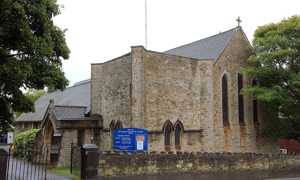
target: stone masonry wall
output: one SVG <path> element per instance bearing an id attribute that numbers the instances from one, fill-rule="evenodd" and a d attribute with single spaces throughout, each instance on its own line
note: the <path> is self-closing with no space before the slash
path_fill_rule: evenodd
<path id="1" fill-rule="evenodd" d="M 91 77 L 92 82 L 91 87 L 91 99 L 92 105 L 91 109 L 93 114 L 99 114 L 103 116 L 103 124 L 104 128 L 109 128 L 109 125 L 112 120 L 121 120 L 124 127 L 131 127 L 131 106 L 130 102 L 131 94 L 130 96 L 131 76 L 131 57 L 129 53 L 123 56 L 104 63 L 96 64 L 92 64 Z"/>
<path id="2" fill-rule="evenodd" d="M 145 99 L 144 94 L 145 88 L 144 83 L 145 85 L 144 70 L 144 59 L 144 48 L 141 46 L 135 46 L 137 47 L 132 47 L 131 51 L 132 61 L 132 83 L 131 104 L 132 122 L 132 126 L 138 128 L 144 128 L 145 119 L 144 117 L 145 107 L 144 103 Z"/>
<path id="3" fill-rule="evenodd" d="M 100 154 L 99 168 L 98 173 L 101 176 L 129 176 L 158 174 L 175 173 L 182 173 L 186 172 L 193 173 L 219 172 L 248 171 L 271 170 L 287 170 L 291 169 L 296 170 L 300 169 L 300 156 L 272 154 L 236 153 L 189 153 L 167 154 L 163 153 L 135 154 L 121 154 L 104 152 Z"/>
<path id="4" fill-rule="evenodd" d="M 77 129 L 72 129 L 74 130 L 64 130 L 62 134 L 61 144 L 60 153 L 60 154 L 57 166 L 60 167 L 66 167 L 70 165 L 71 155 L 71 145 L 72 141 L 76 146 L 78 138 L 78 133 Z"/>
<path id="5" fill-rule="evenodd" d="M 99 149 L 103 151 L 113 150 L 112 149 L 112 132 L 108 131 L 101 131 L 100 134 L 100 139 L 101 141 L 99 143 Z"/>
<path id="6" fill-rule="evenodd" d="M 213 94 L 214 112 L 213 116 L 214 122 L 214 129 L 216 137 L 215 144 L 215 148 L 217 151 L 242 152 L 251 152 L 255 151 L 255 134 L 253 122 L 252 109 L 252 98 L 248 96 L 244 95 L 244 114 L 245 128 L 241 128 L 239 124 L 238 113 L 238 86 L 237 77 L 238 73 L 242 73 L 242 67 L 247 66 L 246 61 L 250 54 L 251 47 L 245 36 L 241 30 L 237 30 L 237 31 L 229 44 L 225 49 L 220 57 L 216 62 L 213 69 Z M 227 74 L 228 86 L 229 114 L 229 119 L 230 127 L 228 131 L 224 131 L 223 121 L 222 116 L 222 89 L 221 85 L 223 74 Z M 244 80 L 243 84 L 245 88 L 245 86 L 251 82 L 245 75 L 243 78 Z M 228 137 L 227 141 L 226 141 L 225 137 Z"/>
<path id="7" fill-rule="evenodd" d="M 103 128 L 109 131 L 109 126 L 112 120 L 120 120 L 124 127 L 132 127 L 131 118 L 131 72 L 131 57 L 130 53 L 120 57 L 104 63 L 96 64 L 92 64 L 91 68 L 91 106 L 92 114 L 98 114 L 102 115 L 103 119 Z M 101 144 L 101 149 L 111 149 L 111 140 L 110 133 L 102 133 L 99 144 Z"/>
<path id="8" fill-rule="evenodd" d="M 202 152 L 206 151 L 205 146 L 204 138 L 201 132 L 195 131 L 197 132 L 184 132 L 181 138 L 181 151 L 202 151 Z M 148 146 L 149 152 L 154 150 L 157 151 L 165 151 L 164 140 L 164 134 L 162 133 L 150 133 L 148 136 Z M 173 131 L 170 136 L 171 142 L 171 151 L 175 151 L 176 150 L 174 145 L 175 143 L 175 134 Z"/>
<path id="9" fill-rule="evenodd" d="M 150 139 L 156 139 L 157 144 L 150 145 L 150 150 L 160 150 L 164 149 L 163 126 L 166 121 L 170 120 L 174 125 L 177 120 L 181 121 L 184 127 L 184 133 L 182 140 L 181 149 L 198 151 L 200 150 L 209 151 L 213 150 L 212 144 L 213 140 L 212 101 L 212 66 L 213 62 L 209 60 L 199 60 L 150 51 L 143 50 L 144 76 L 144 124 L 142 127 L 149 130 L 162 132 L 160 135 L 151 135 Z M 174 133 L 172 133 L 171 140 L 171 149 L 174 149 Z M 191 138 L 195 140 L 190 141 Z"/>

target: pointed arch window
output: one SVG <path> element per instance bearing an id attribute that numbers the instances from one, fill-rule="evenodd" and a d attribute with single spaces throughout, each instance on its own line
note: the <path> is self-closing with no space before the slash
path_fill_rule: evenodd
<path id="1" fill-rule="evenodd" d="M 169 121 L 166 121 L 163 127 L 164 137 L 164 141 L 165 149 L 166 151 L 170 151 L 171 147 L 171 132 L 173 131 L 173 127 L 172 123 L 168 120 Z"/>
<path id="2" fill-rule="evenodd" d="M 111 132 L 113 132 L 113 131 L 115 128 L 115 121 L 113 119 L 110 123 L 109 127 Z"/>
<path id="3" fill-rule="evenodd" d="M 122 122 L 118 120 L 115 125 L 115 129 L 119 129 L 124 127 L 123 126 Z"/>
<path id="4" fill-rule="evenodd" d="M 115 122 L 113 119 L 110 123 L 109 127 L 110 129 L 111 143 L 111 148 L 113 148 L 113 142 L 112 144 L 113 140 L 113 132 L 115 128 Z"/>
<path id="5" fill-rule="evenodd" d="M 116 129 L 123 128 L 123 125 L 121 121 L 119 119 L 118 121 L 112 120 L 109 126 L 111 132 L 112 132 Z"/>
<path id="6" fill-rule="evenodd" d="M 229 114 L 228 109 L 229 111 L 228 102 L 228 83 L 227 76 L 225 73 L 222 78 L 222 113 L 223 125 L 227 127 L 229 127 L 230 126 L 229 121 Z"/>
<path id="7" fill-rule="evenodd" d="M 256 125 L 257 127 L 258 123 L 258 102 L 256 98 L 254 96 L 253 98 L 253 102 L 252 100 L 253 108 L 253 113 L 252 111 L 253 115 L 253 119 L 254 125 Z M 257 86 L 257 84 L 258 84 L 256 79 L 253 79 L 252 82 L 252 86 Z"/>
<path id="8" fill-rule="evenodd" d="M 176 150 L 180 150 L 181 148 L 182 141 L 182 137 L 184 130 L 183 123 L 182 125 L 181 121 L 177 121 L 175 124 L 174 129 L 175 127 L 175 148 Z"/>
<path id="9" fill-rule="evenodd" d="M 243 87 L 243 75 L 239 73 L 238 74 L 238 79 L 237 77 L 238 83 L 238 108 L 239 122 L 240 126 L 244 126 L 245 125 L 244 116 L 244 98 L 241 92 L 241 91 Z"/>

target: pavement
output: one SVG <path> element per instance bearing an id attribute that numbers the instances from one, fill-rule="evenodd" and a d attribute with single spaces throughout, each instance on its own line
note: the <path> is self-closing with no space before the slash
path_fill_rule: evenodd
<path id="1" fill-rule="evenodd" d="M 71 180 L 71 178 L 70 177 L 66 177 L 54 174 L 48 173 L 47 174 L 47 180 Z"/>
<path id="2" fill-rule="evenodd" d="M 71 180 L 71 178 L 70 177 L 66 177 L 59 175 L 47 172 L 45 168 L 47 167 L 40 165 L 33 165 L 30 163 L 23 161 L 24 160 L 11 159 L 10 162 L 9 167 L 8 180 L 27 180 L 44 179 L 46 173 L 47 179 L 48 180 Z"/>
<path id="3" fill-rule="evenodd" d="M 266 180 L 300 180 L 300 177 L 295 177 L 297 178 L 279 178 L 265 179 Z"/>

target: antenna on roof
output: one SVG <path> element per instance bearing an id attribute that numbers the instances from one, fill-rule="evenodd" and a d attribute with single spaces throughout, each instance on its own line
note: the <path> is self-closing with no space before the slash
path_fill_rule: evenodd
<path id="1" fill-rule="evenodd" d="M 145 0 L 145 48 L 147 48 L 148 43 L 147 40 L 148 42 L 147 32 L 148 34 L 147 29 L 147 0 Z"/>

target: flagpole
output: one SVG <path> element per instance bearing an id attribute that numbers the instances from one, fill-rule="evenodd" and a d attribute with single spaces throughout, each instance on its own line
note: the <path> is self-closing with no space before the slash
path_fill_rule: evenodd
<path id="1" fill-rule="evenodd" d="M 147 27 L 147 0 L 145 0 L 145 48 L 147 49 L 148 44 L 148 40 L 147 33 L 148 33 L 147 30 L 148 32 Z"/>

